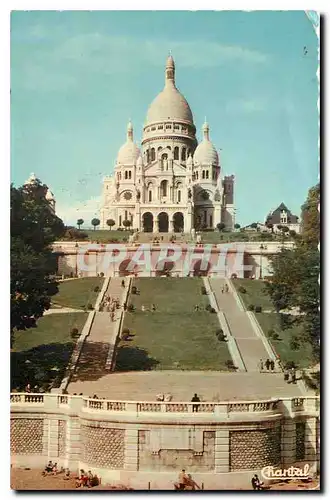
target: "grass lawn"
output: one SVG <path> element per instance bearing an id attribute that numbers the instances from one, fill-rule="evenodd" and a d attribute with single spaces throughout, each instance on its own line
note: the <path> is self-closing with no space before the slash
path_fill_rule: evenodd
<path id="1" fill-rule="evenodd" d="M 59 292 L 52 297 L 52 304 L 70 308 L 83 309 L 87 308 L 88 304 L 90 304 L 94 307 L 99 292 L 94 292 L 94 288 L 98 286 L 100 290 L 105 279 L 96 277 L 87 277 L 71 280 L 70 280 L 59 283 Z"/>
<path id="2" fill-rule="evenodd" d="M 111 240 L 124 241 L 122 240 L 128 241 L 129 235 L 130 235 L 130 231 L 107 230 L 86 230 L 86 231 L 82 229 L 83 232 L 87 233 L 89 237 L 89 241 L 109 242 Z"/>
<path id="3" fill-rule="evenodd" d="M 256 317 L 265 334 L 271 343 L 284 364 L 287 362 L 292 361 L 300 368 L 307 368 L 315 363 L 312 352 L 312 346 L 303 338 L 303 325 L 299 324 L 293 324 L 290 328 L 282 330 L 281 325 L 281 314 L 273 313 L 256 313 Z M 290 346 L 290 340 L 295 336 L 301 339 L 299 349 L 293 350 Z M 275 330 L 279 335 L 279 340 L 274 340 L 268 336 L 268 332 L 271 329 Z"/>
<path id="4" fill-rule="evenodd" d="M 199 278 L 138 278 L 132 283 L 140 289 L 140 295 L 131 295 L 129 300 L 136 308 L 135 312 L 125 314 L 124 327 L 129 328 L 131 332 L 135 334 L 132 340 L 120 342 L 117 356 L 116 371 L 141 370 L 153 369 L 160 370 L 228 370 L 224 363 L 231 358 L 226 343 L 217 341 L 215 333 L 220 326 L 216 315 L 206 311 L 194 312 L 194 306 L 198 304 L 204 307 L 208 304 L 208 297 L 201 294 L 201 288 L 204 282 Z M 141 312 L 142 303 L 149 308 L 153 302 L 158 310 L 154 312 Z"/>
<path id="5" fill-rule="evenodd" d="M 207 231 L 205 232 L 201 232 L 202 236 L 202 241 L 205 243 L 211 243 L 215 244 L 231 242 L 244 241 L 261 241 L 282 241 L 282 236 L 269 233 L 247 232 L 234 231 L 232 232 Z M 291 237 L 286 237 L 284 241 L 291 241 Z"/>
<path id="6" fill-rule="evenodd" d="M 233 279 L 232 282 L 236 289 L 240 297 L 248 309 L 248 305 L 260 305 L 263 310 L 274 310 L 274 307 L 266 291 L 266 286 L 262 280 L 240 279 Z M 246 289 L 246 293 L 239 292 L 239 287 L 242 286 Z"/>
<path id="7" fill-rule="evenodd" d="M 23 390 L 27 382 L 40 385 L 48 384 L 54 380 L 59 383 L 63 377 L 65 369 L 69 361 L 75 342 L 71 337 L 70 332 L 72 328 L 77 328 L 80 334 L 87 319 L 87 313 L 52 314 L 43 317 L 38 320 L 36 328 L 31 328 L 25 331 L 18 331 L 15 335 L 13 348 L 11 354 L 11 385 L 13 389 L 19 387 Z M 57 370 L 50 371 L 53 368 L 57 368 Z M 31 363 L 26 363 L 27 359 Z"/>

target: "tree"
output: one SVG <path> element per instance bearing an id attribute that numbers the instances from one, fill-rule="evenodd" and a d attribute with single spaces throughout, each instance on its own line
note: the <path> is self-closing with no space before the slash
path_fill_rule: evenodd
<path id="1" fill-rule="evenodd" d="M 130 227 L 132 223 L 130 220 L 126 219 L 125 219 L 122 224 L 123 224 L 123 225 L 126 229 Z"/>
<path id="2" fill-rule="evenodd" d="M 36 322 L 50 306 L 50 297 L 58 291 L 57 284 L 52 276 L 56 271 L 56 264 L 51 246 L 53 242 L 63 236 L 64 230 L 64 224 L 52 211 L 45 197 L 48 188 L 39 181 L 37 183 L 17 188 L 11 185 L 11 292 L 11 343 L 13 342 L 14 334 L 18 330 L 24 330 L 33 326 Z"/>
<path id="3" fill-rule="evenodd" d="M 96 227 L 100 225 L 100 220 L 96 218 L 93 218 L 91 222 L 92 226 L 93 225 L 95 231 Z"/>
<path id="4" fill-rule="evenodd" d="M 319 303 L 320 295 L 319 285 L 320 257 L 317 246 L 318 242 L 317 237 L 319 233 L 319 216 L 314 212 L 318 212 L 319 199 L 315 194 L 320 192 L 317 186 L 309 191 L 308 198 L 302 208 L 304 214 L 303 218 L 304 222 L 301 237 L 295 240 L 296 247 L 291 250 L 284 249 L 278 254 L 271 257 L 271 263 L 273 270 L 272 280 L 266 284 L 271 299 L 277 311 L 284 308 L 298 308 L 302 314 L 296 317 L 295 321 L 302 323 L 307 340 L 312 344 L 315 356 L 319 357 L 320 321 Z M 311 222 L 317 224 L 315 228 Z"/>
<path id="5" fill-rule="evenodd" d="M 239 229 L 241 228 L 241 225 L 237 223 L 234 225 L 234 228 L 238 230 Z"/>
<path id="6" fill-rule="evenodd" d="M 266 226 L 267 228 L 271 229 L 272 234 L 274 231 L 274 227 L 273 223 L 267 223 Z"/>
<path id="7" fill-rule="evenodd" d="M 107 226 L 108 224 L 109 230 L 111 230 L 111 226 L 112 227 L 116 224 L 114 220 L 112 219 L 108 219 L 106 222 Z"/>
<path id="8" fill-rule="evenodd" d="M 256 229 L 258 228 L 258 224 L 255 222 L 251 224 L 251 228 Z"/>
<path id="9" fill-rule="evenodd" d="M 285 234 L 289 232 L 289 228 L 286 226 L 281 226 L 281 228 L 280 228 L 283 234 Z"/>
<path id="10" fill-rule="evenodd" d="M 69 241 L 79 241 L 88 239 L 88 235 L 87 233 L 80 230 L 78 230 L 74 227 L 72 226 L 69 226 L 65 227 L 65 232 L 63 236 L 63 239 Z"/>
<path id="11" fill-rule="evenodd" d="M 84 224 L 84 220 L 80 218 L 80 219 L 77 220 L 77 225 L 80 231 L 80 226 Z"/>
<path id="12" fill-rule="evenodd" d="M 216 225 L 218 226 L 216 226 L 220 233 L 221 232 L 225 229 L 226 226 L 225 223 L 221 222 Z"/>

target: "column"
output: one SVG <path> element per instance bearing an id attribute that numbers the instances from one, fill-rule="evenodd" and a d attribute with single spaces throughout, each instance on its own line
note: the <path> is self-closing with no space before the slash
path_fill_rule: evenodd
<path id="1" fill-rule="evenodd" d="M 158 233 L 159 231 L 159 224 L 158 217 L 155 217 L 154 215 L 153 222 L 153 231 L 154 233 Z"/>
<path id="2" fill-rule="evenodd" d="M 215 436 L 215 473 L 225 473 L 229 472 L 229 456 L 230 452 L 229 445 L 229 430 L 222 429 L 216 431 Z"/>
<path id="3" fill-rule="evenodd" d="M 174 220 L 172 219 L 170 219 L 169 224 L 169 230 L 170 232 L 174 232 Z"/>
<path id="4" fill-rule="evenodd" d="M 292 419 L 285 419 L 282 424 L 282 441 L 281 445 L 282 451 L 282 463 L 284 468 L 290 467 L 295 463 L 296 459 L 296 430 L 295 421 Z"/>
<path id="5" fill-rule="evenodd" d="M 311 472 L 316 472 L 317 468 L 317 455 L 316 451 L 317 445 L 317 431 L 316 427 L 317 425 L 317 421 L 316 417 L 311 417 L 306 420 L 305 439 L 305 461 L 310 464 Z"/>
<path id="6" fill-rule="evenodd" d="M 79 463 L 82 459 L 81 452 L 81 429 L 80 422 L 78 418 L 71 418 L 67 421 L 66 444 L 66 454 L 65 465 L 71 469 L 78 468 Z"/>
<path id="7" fill-rule="evenodd" d="M 125 429 L 125 440 L 124 469 L 127 470 L 138 471 L 138 429 Z"/>

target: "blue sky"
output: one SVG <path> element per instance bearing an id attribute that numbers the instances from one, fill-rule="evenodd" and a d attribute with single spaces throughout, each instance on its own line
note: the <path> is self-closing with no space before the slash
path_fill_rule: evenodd
<path id="1" fill-rule="evenodd" d="M 80 216 L 88 223 L 98 212 L 103 176 L 112 173 L 118 150 L 125 140 L 127 120 L 131 118 L 134 126 L 135 140 L 139 143 L 148 106 L 163 87 L 165 61 L 170 49 L 176 63 L 176 84 L 191 105 L 199 140 L 205 115 L 210 125 L 211 139 L 220 153 L 223 174 L 236 174 L 236 193 L 237 221 L 242 224 L 264 219 L 265 215 L 284 201 L 298 216 L 309 187 L 318 182 L 318 82 L 316 78 L 318 42 L 311 23 L 303 11 L 289 12 L 154 11 L 54 12 L 12 12 L 11 23 L 11 177 L 15 185 L 21 185 L 32 171 L 51 188 L 57 200 L 58 213 L 66 223 L 74 223 Z"/>

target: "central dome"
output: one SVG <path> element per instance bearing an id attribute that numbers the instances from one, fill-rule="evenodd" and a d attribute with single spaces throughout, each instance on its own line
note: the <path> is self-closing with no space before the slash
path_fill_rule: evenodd
<path id="1" fill-rule="evenodd" d="M 175 65 L 172 56 L 169 56 L 167 60 L 165 74 L 165 85 L 164 89 L 153 101 L 148 110 L 146 121 L 146 125 L 150 125 L 152 123 L 163 122 L 161 121 L 171 120 L 187 122 L 193 124 L 193 116 L 188 103 L 182 94 L 178 90 L 175 85 Z"/>

